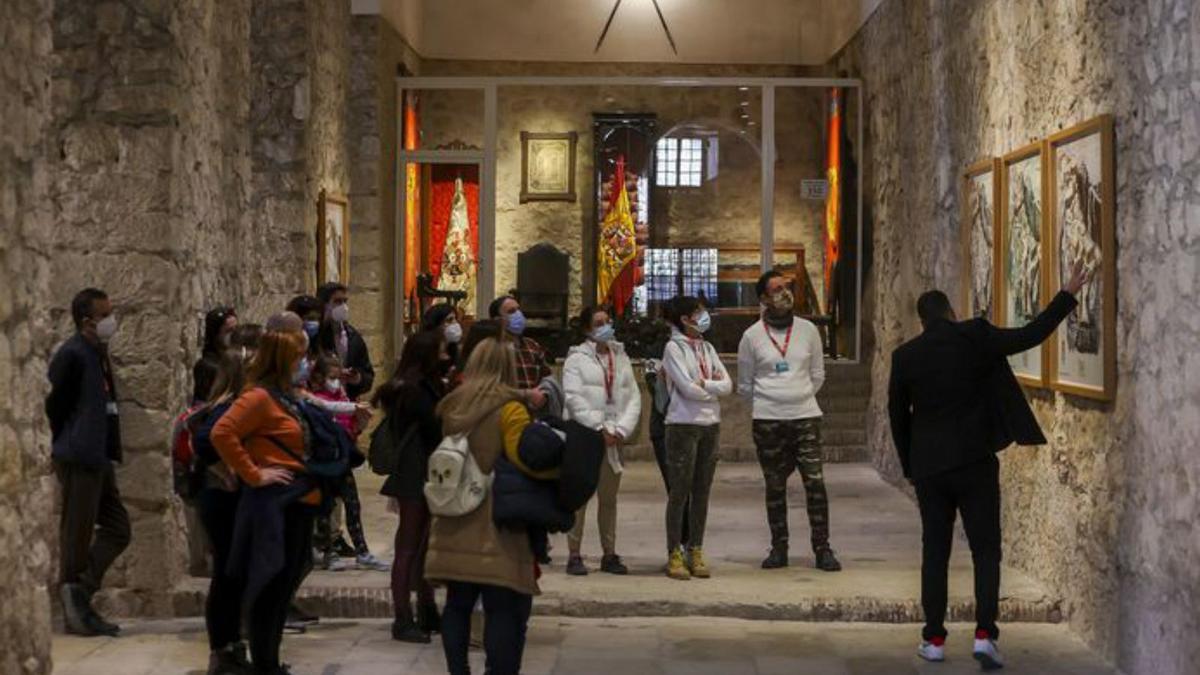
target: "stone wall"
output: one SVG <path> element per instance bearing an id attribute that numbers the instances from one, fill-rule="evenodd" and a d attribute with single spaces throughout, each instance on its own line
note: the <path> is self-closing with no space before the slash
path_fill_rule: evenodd
<path id="1" fill-rule="evenodd" d="M 652 235 L 655 246 L 681 246 L 704 244 L 759 246 L 762 173 L 760 149 L 761 101 L 757 92 L 741 92 L 735 87 L 672 88 L 617 86 L 565 87 L 509 87 L 498 89 L 498 125 L 495 264 L 495 289 L 498 294 L 515 286 L 517 254 L 538 241 L 551 241 L 571 255 L 570 308 L 576 312 L 583 303 L 583 257 L 595 254 L 582 243 L 585 230 L 594 217 L 593 112 L 656 112 L 659 134 L 691 122 L 719 132 L 719 176 L 700 188 L 652 189 Z M 800 179 L 823 177 L 823 90 L 782 89 L 777 101 L 776 242 L 799 243 L 806 249 L 806 267 L 819 297 L 822 293 L 823 243 L 821 223 L 824 202 L 806 202 L 799 199 Z M 663 66 L 644 64 L 583 64 L 423 61 L 423 76 L 577 75 L 594 76 L 752 76 L 795 77 L 804 74 L 797 68 L 761 66 Z M 521 132 L 577 132 L 576 202 L 521 202 Z M 483 95 L 470 92 L 429 91 L 422 94 L 422 145 L 427 148 L 457 140 L 483 147 Z M 738 114 L 744 99 L 758 127 L 743 127 Z M 758 255 L 750 253 L 750 262 L 757 264 Z"/>
<path id="2" fill-rule="evenodd" d="M 355 310 L 355 324 L 364 337 L 380 378 L 394 358 L 395 287 L 394 259 L 397 187 L 396 164 L 398 141 L 397 76 L 402 68 L 408 73 L 417 73 L 420 67 L 420 59 L 387 21 L 378 14 L 353 17 L 350 45 L 351 55 L 347 122 L 352 232 L 351 255 L 351 289 Z"/>
<path id="3" fill-rule="evenodd" d="M 52 567 L 50 547 L 42 534 L 52 527 L 53 482 L 48 459 L 49 433 L 40 421 L 46 353 L 39 343 L 49 336 L 42 309 L 50 302 L 47 239 L 53 216 L 46 200 L 48 193 L 47 133 L 50 119 L 50 56 L 52 45 L 50 0 L 14 0 L 0 4 L 0 89 L 6 94 L 0 98 L 0 284 L 5 290 L 0 297 L 0 584 L 5 596 L 0 605 L 0 672 L 34 674 L 50 673 L 50 608 L 48 588 Z"/>
<path id="4" fill-rule="evenodd" d="M 199 353 L 203 312 L 218 304 L 233 304 L 244 321 L 262 321 L 298 292 L 315 289 L 316 196 L 321 188 L 343 194 L 348 190 L 345 113 L 349 57 L 349 8 L 341 3 L 290 1 L 137 0 L 83 3 L 57 0 L 54 13 L 53 118 L 49 140 L 51 221 L 33 234 L 51 257 L 49 299 L 41 303 L 42 335 L 34 342 L 43 359 L 71 330 L 67 307 L 73 293 L 85 286 L 105 287 L 114 299 L 121 328 L 112 344 L 127 459 L 117 476 L 134 524 L 132 547 L 118 560 L 105 583 L 111 590 L 100 599 L 111 611 L 150 614 L 168 611 L 166 591 L 185 573 L 188 531 L 181 503 L 172 496 L 166 436 L 172 419 L 191 396 L 191 365 Z M 40 412 L 27 417 L 42 426 Z"/>
<path id="5" fill-rule="evenodd" d="M 917 294 L 930 287 L 957 289 L 960 277 L 958 174 L 975 159 L 1000 154 L 1106 111 L 1116 116 L 1118 320 L 1118 391 L 1113 404 L 1099 404 L 1060 394 L 1031 392 L 1034 408 L 1051 442 L 1045 447 L 1010 449 L 1002 455 L 1006 559 L 1061 593 L 1071 626 L 1130 673 L 1189 674 L 1200 657 L 1200 541 L 1194 529 L 1200 514 L 1200 466 L 1193 453 L 1200 441 L 1200 324 L 1200 281 L 1196 265 L 1200 250 L 1200 10 L 1190 0 L 1048 0 L 1038 3 L 889 0 L 830 66 L 865 81 L 867 130 L 864 192 L 874 231 L 874 262 L 866 281 L 866 304 L 874 334 L 872 399 L 868 437 L 884 476 L 900 481 L 885 414 L 890 351 L 920 330 L 913 310 Z"/>

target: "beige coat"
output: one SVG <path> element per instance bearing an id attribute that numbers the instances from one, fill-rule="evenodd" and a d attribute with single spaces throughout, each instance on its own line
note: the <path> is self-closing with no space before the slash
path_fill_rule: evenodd
<path id="1" fill-rule="evenodd" d="M 425 569 L 427 578 L 432 582 L 456 581 L 505 587 L 524 594 L 535 595 L 540 593 L 535 574 L 535 562 L 527 534 L 523 531 L 499 530 L 492 519 L 493 495 L 489 494 L 482 505 L 472 513 L 459 517 L 433 517 Z M 443 432 L 447 435 L 468 432 L 469 447 L 481 470 L 489 474 L 504 451 L 500 408 L 512 399 L 496 396 L 480 406 L 473 406 L 469 414 L 443 417 Z"/>

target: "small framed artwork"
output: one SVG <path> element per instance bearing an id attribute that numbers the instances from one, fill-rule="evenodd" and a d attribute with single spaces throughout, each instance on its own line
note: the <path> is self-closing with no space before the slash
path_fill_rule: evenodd
<path id="1" fill-rule="evenodd" d="M 962 242 L 963 276 L 961 304 L 961 318 L 981 317 L 990 320 L 994 319 L 994 297 L 997 284 L 997 267 L 995 263 L 995 245 L 999 224 L 998 196 L 1000 191 L 999 160 L 991 157 L 968 166 L 962 176 Z"/>
<path id="2" fill-rule="evenodd" d="M 1045 212 L 1047 177 L 1043 144 L 1036 142 L 1005 155 L 1001 161 L 1001 197 L 996 260 L 998 274 L 994 324 L 1003 327 L 1020 327 L 1029 323 L 1039 314 L 1046 302 L 1046 255 L 1044 243 L 1046 238 Z M 1008 359 L 1018 380 L 1025 386 L 1045 387 L 1047 383 L 1047 346 L 1043 344 Z"/>
<path id="3" fill-rule="evenodd" d="M 349 283 L 349 206 L 346 197 L 337 196 L 322 190 L 319 195 L 318 205 L 317 252 L 317 273 L 318 285 L 330 282 Z"/>
<path id="4" fill-rule="evenodd" d="M 550 133 L 521 132 L 522 164 L 522 179 L 520 203 L 535 201 L 576 201 L 575 176 L 575 155 L 578 136 L 576 132 Z"/>
<path id="5" fill-rule="evenodd" d="M 1051 136 L 1046 143 L 1052 175 L 1049 185 L 1050 223 L 1049 229 L 1050 273 L 1055 284 L 1066 283 L 1077 266 L 1091 275 L 1077 296 L 1079 304 L 1060 326 L 1050 341 L 1050 384 L 1055 390 L 1104 401 L 1113 400 L 1116 384 L 1116 288 L 1114 129 L 1112 116 L 1104 115 Z"/>

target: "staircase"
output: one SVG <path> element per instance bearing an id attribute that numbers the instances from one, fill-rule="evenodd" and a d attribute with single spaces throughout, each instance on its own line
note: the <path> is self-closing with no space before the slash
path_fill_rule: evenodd
<path id="1" fill-rule="evenodd" d="M 824 414 L 822 431 L 825 462 L 837 463 L 870 461 L 866 443 L 865 417 L 870 393 L 870 371 L 868 365 L 827 362 L 825 382 L 817 398 Z M 751 410 L 747 402 L 735 394 L 722 400 L 721 456 L 724 461 L 737 462 L 757 462 L 757 457 L 751 430 Z M 649 397 L 644 395 L 642 428 L 633 441 L 626 449 L 626 459 L 633 461 L 653 461 L 654 455 L 648 432 Z M 736 380 L 736 364 L 726 363 L 731 375 Z"/>

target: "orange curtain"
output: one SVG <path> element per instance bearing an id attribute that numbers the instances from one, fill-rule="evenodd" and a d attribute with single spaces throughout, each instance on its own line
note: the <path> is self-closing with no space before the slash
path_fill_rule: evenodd
<path id="1" fill-rule="evenodd" d="M 405 167 L 406 198 L 405 209 L 405 254 L 403 290 L 408 294 L 411 305 L 416 307 L 416 277 L 418 273 L 418 253 L 420 246 L 420 226 L 419 217 L 420 198 L 419 167 L 414 163 L 408 163 Z M 417 107 L 417 94 L 408 90 L 404 95 L 403 104 L 403 149 L 414 150 L 419 148 L 419 119 Z"/>

